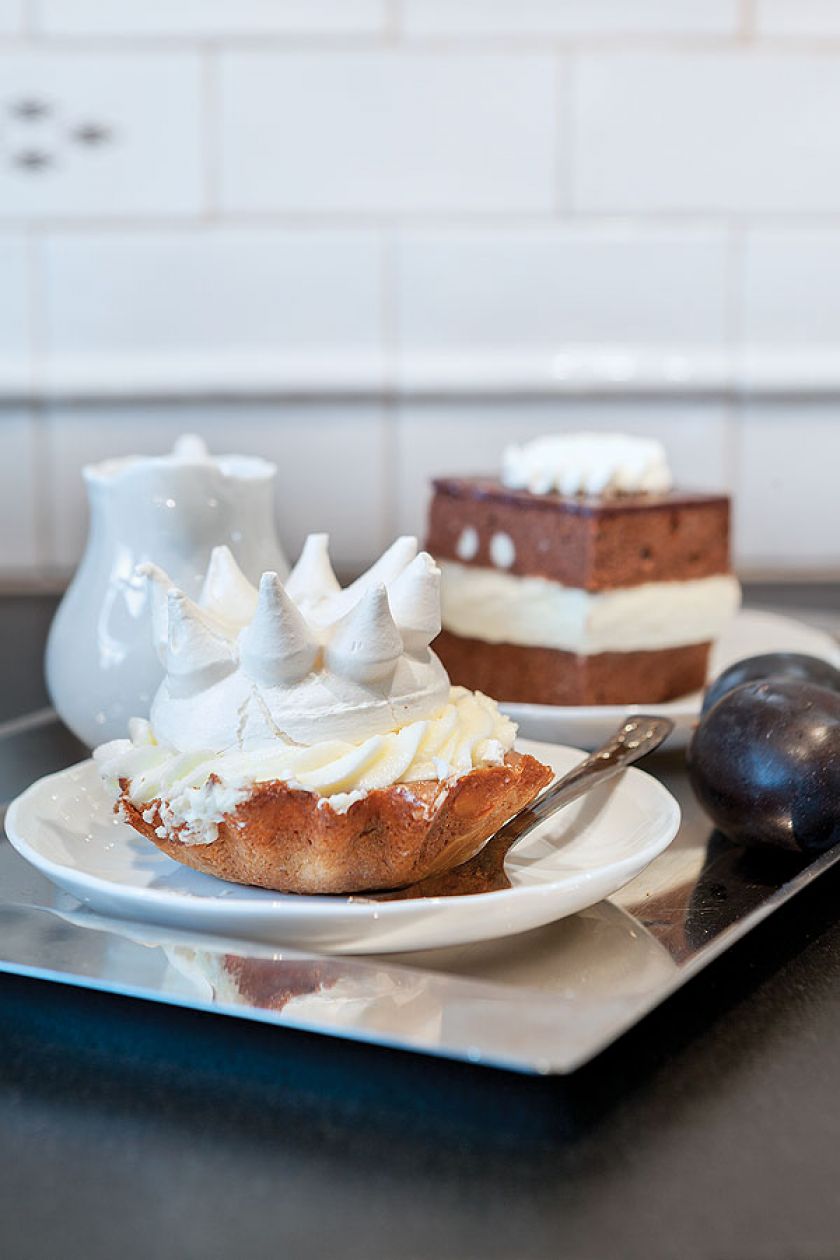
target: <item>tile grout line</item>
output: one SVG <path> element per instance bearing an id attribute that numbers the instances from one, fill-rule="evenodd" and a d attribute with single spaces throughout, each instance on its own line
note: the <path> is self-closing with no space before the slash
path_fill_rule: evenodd
<path id="1" fill-rule="evenodd" d="M 387 212 L 394 226 L 410 230 L 430 228 L 439 231 L 529 232 L 555 228 L 561 232 L 609 231 L 617 226 L 642 236 L 671 231 L 720 230 L 732 223 L 768 230 L 782 230 L 796 234 L 840 230 L 840 207 L 828 210 L 764 210 L 726 211 L 695 208 L 680 210 L 631 210 L 618 204 L 610 209 L 544 209 L 525 211 L 517 209 L 467 210 L 458 208 Z M 24 231 L 31 226 L 72 236 L 170 231 L 185 234 L 195 231 L 202 221 L 191 213 L 152 212 L 139 216 L 135 214 L 79 215 L 58 214 L 46 216 L 0 215 L 0 232 Z M 249 227 L 298 232 L 314 235 L 368 230 L 381 226 L 385 212 L 380 207 L 363 210 L 294 210 L 226 211 L 217 224 L 221 229 Z"/>
<path id="2" fill-rule="evenodd" d="M 98 33 L 94 31 L 54 31 L 44 28 L 36 1 L 29 0 L 21 29 L 0 34 L 0 47 L 11 52 L 26 51 L 35 45 L 48 51 L 102 55 L 120 51 L 143 55 L 164 52 L 182 52 L 203 43 L 244 52 L 287 54 L 316 51 L 352 55 L 358 51 L 408 49 L 434 55 L 469 52 L 478 56 L 503 51 L 513 56 L 545 50 L 548 43 L 590 55 L 655 55 L 676 57 L 694 52 L 761 51 L 768 48 L 781 53 L 835 56 L 840 52 L 840 35 L 834 27 L 822 33 L 807 31 L 758 31 L 754 0 L 742 0 L 737 23 L 731 30 L 669 30 L 560 31 L 548 28 L 501 32 L 461 29 L 412 33 L 407 27 L 400 0 L 386 0 L 384 21 L 376 28 L 287 30 L 253 28 L 214 33 L 198 28 L 192 31 L 135 31 Z"/>
<path id="3" fill-rule="evenodd" d="M 35 42 L 51 52 L 67 52 L 69 56 L 133 51 L 140 55 L 185 51 L 205 42 L 247 53 L 295 54 L 302 52 L 322 51 L 334 55 L 401 48 L 436 55 L 472 53 L 477 56 L 507 52 L 511 57 L 545 50 L 549 43 L 595 55 L 621 52 L 678 56 L 690 51 L 717 52 L 741 48 L 744 30 L 722 31 L 564 31 L 548 28 L 493 33 L 469 30 L 410 33 L 398 0 L 388 0 L 385 22 L 377 29 L 304 31 L 250 28 L 216 33 L 199 28 L 182 32 L 143 32 L 50 31 L 38 26 L 0 34 L 0 46 L 11 51 L 26 50 Z M 837 53 L 840 35 L 763 35 L 762 42 L 784 50 L 826 52 Z"/>
<path id="4" fill-rule="evenodd" d="M 220 66 L 219 47 L 209 42 L 204 42 L 197 47 L 201 58 L 201 79 L 200 100 L 203 149 L 203 185 L 204 207 L 201 219 L 203 223 L 217 223 L 220 212 L 221 166 L 220 103 Z"/>
<path id="5" fill-rule="evenodd" d="M 380 241 L 381 255 L 380 278 L 382 302 L 382 318 L 380 330 L 382 341 L 382 360 L 384 377 L 381 393 L 381 402 L 383 417 L 383 470 L 384 475 L 383 526 L 387 541 L 396 536 L 398 491 L 398 446 L 396 429 L 398 412 L 397 385 L 401 355 L 401 333 L 399 300 L 397 227 L 392 221 L 382 224 Z"/>
<path id="6" fill-rule="evenodd" d="M 731 372 L 734 378 L 744 349 L 744 260 L 746 227 L 740 220 L 732 218 L 728 232 L 726 262 L 726 284 L 727 294 L 725 336 L 729 349 Z M 740 441 L 743 395 L 734 391 L 726 403 L 726 472 L 735 506 L 732 520 L 733 546 L 737 551 L 739 523 L 738 510 L 741 472 Z"/>
<path id="7" fill-rule="evenodd" d="M 577 170 L 577 85 L 579 62 L 575 51 L 557 53 L 557 106 L 558 114 L 555 139 L 557 190 L 557 216 L 574 215 L 576 206 Z"/>
<path id="8" fill-rule="evenodd" d="M 24 0 L 23 15 L 23 24 L 21 34 L 27 39 L 40 42 L 43 32 L 40 0 Z"/>
<path id="9" fill-rule="evenodd" d="M 755 43 L 758 34 L 757 25 L 756 0 L 740 0 L 738 40 L 747 46 Z"/>
<path id="10" fill-rule="evenodd" d="M 386 46 L 396 46 L 402 44 L 405 40 L 405 23 L 402 0 L 384 0 L 384 24 L 381 32 Z"/>
<path id="11" fill-rule="evenodd" d="M 31 454 L 35 484 L 40 480 L 49 486 L 52 471 L 46 424 L 46 409 L 49 405 L 43 397 L 42 375 L 49 350 L 49 339 L 47 333 L 44 248 L 45 232 L 41 225 L 30 223 L 27 229 L 27 266 L 30 308 L 29 336 L 30 340 L 32 396 L 29 402 L 29 424 L 32 441 Z M 51 486 L 49 492 L 35 495 L 32 520 L 35 535 L 35 546 L 41 568 L 48 568 L 53 562 L 52 550 L 54 493 Z"/>

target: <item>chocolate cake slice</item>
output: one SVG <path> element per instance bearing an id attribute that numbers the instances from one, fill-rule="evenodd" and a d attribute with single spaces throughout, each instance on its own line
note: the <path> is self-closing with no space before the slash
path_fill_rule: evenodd
<path id="1" fill-rule="evenodd" d="M 698 689 L 705 683 L 710 647 L 738 607 L 741 589 L 729 566 L 729 500 L 725 495 L 660 491 L 568 494 L 510 486 L 488 477 L 460 477 L 435 480 L 426 544 L 442 568 L 442 634 L 434 644 L 454 682 L 504 700 L 565 705 L 591 705 L 662 702 Z"/>

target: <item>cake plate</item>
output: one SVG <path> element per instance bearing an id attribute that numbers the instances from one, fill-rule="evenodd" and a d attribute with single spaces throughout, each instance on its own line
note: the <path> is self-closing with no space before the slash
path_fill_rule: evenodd
<path id="1" fill-rule="evenodd" d="M 596 904 L 635 877 L 668 846 L 679 828 L 679 805 L 655 778 L 633 767 L 542 821 L 511 849 L 504 864 L 510 887 L 469 895 L 381 900 L 365 896 L 297 896 L 225 882 L 175 862 L 113 813 L 113 800 L 104 789 L 95 764 L 89 760 L 36 781 L 8 809 L 5 832 L 18 852 L 61 888 L 98 913 L 192 931 L 210 932 L 331 954 L 377 954 L 466 944 L 516 934 L 547 925 Z M 518 749 L 539 759 L 561 777 L 584 760 L 579 750 L 521 740 Z"/>

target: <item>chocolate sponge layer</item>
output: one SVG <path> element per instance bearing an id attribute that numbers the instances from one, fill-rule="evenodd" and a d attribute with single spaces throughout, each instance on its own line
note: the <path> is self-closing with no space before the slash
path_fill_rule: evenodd
<path id="1" fill-rule="evenodd" d="M 538 576 L 590 591 L 630 586 L 652 581 L 691 580 L 729 572 L 729 501 L 727 496 L 677 493 L 653 496 L 627 496 L 609 500 L 540 495 L 508 488 L 489 478 L 452 478 L 435 480 L 426 545 L 434 556 L 483 567 L 493 567 L 490 546 L 493 534 L 504 533 L 513 543 L 515 557 L 507 572 Z M 458 555 L 458 540 L 468 527 L 478 534 L 478 550 L 474 556 Z"/>
<path id="2" fill-rule="evenodd" d="M 434 649 L 443 662 L 453 683 L 484 692 L 500 701 L 562 705 L 646 704 L 664 702 L 702 688 L 706 679 L 710 643 L 650 651 L 615 652 L 584 656 L 548 648 L 489 643 L 443 631 L 434 643 Z"/>

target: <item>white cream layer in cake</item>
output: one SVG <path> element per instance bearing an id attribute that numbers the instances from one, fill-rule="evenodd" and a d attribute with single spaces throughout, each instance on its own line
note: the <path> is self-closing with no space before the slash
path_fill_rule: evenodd
<path id="1" fill-rule="evenodd" d="M 741 605 L 740 582 L 731 573 L 686 581 L 665 581 L 592 592 L 535 576 L 521 576 L 493 569 L 441 561 L 441 604 L 443 628 L 460 636 L 487 642 L 556 649 L 581 655 L 668 649 L 715 641 Z"/>

